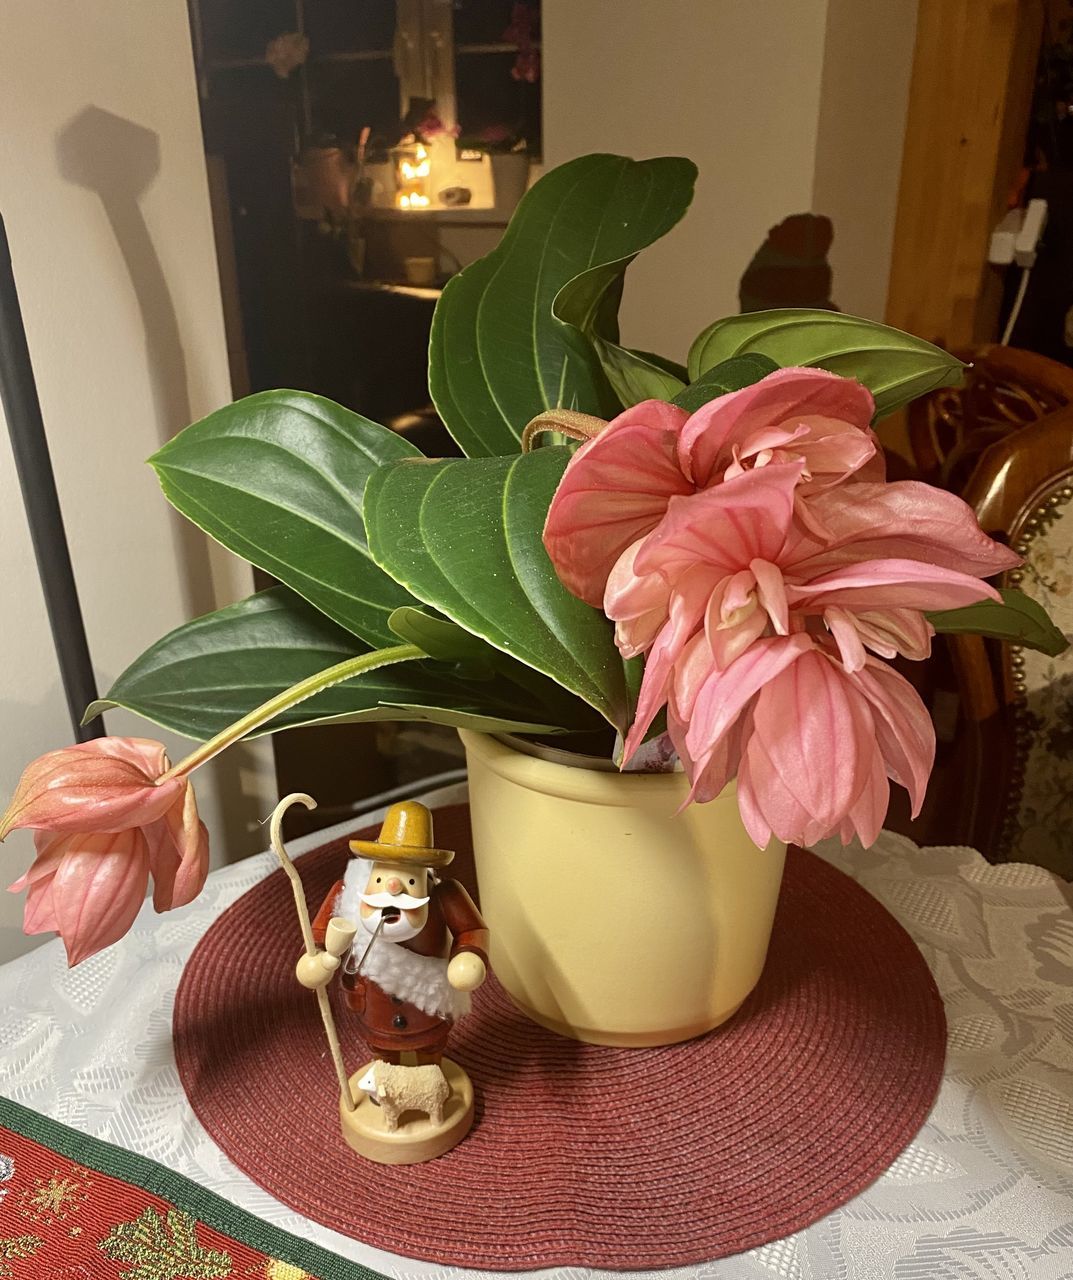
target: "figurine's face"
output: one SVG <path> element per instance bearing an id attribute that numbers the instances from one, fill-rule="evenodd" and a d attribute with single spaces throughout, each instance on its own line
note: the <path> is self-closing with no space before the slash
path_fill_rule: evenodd
<path id="1" fill-rule="evenodd" d="M 382 918 L 384 923 L 380 936 L 394 942 L 406 941 L 418 935 L 425 926 L 428 916 L 428 869 L 377 862 L 372 867 L 369 879 L 361 896 L 360 919 L 363 928 L 370 934 L 375 933 Z"/>

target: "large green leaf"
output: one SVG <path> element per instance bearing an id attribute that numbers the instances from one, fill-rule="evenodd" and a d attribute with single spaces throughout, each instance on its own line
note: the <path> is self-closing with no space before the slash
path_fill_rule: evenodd
<path id="1" fill-rule="evenodd" d="M 686 385 L 668 366 L 669 362 L 619 345 L 617 315 L 625 270 L 632 258 L 595 266 L 566 283 L 555 297 L 552 307 L 553 317 L 567 325 L 594 351 L 617 402 L 616 406 L 627 407 L 648 399 L 669 400 Z M 686 204 L 692 188 L 686 193 Z"/>
<path id="2" fill-rule="evenodd" d="M 672 398 L 672 403 L 692 413 L 715 398 L 753 384 L 778 368 L 770 358 L 756 353 L 749 353 L 733 357 L 707 370 Z"/>
<path id="3" fill-rule="evenodd" d="M 697 169 L 687 159 L 663 158 L 640 162 L 613 155 L 588 155 L 551 170 L 523 197 L 498 248 L 450 280 L 436 308 L 431 334 L 429 382 L 438 412 L 465 453 L 474 458 L 516 453 L 524 426 L 544 408 L 565 407 L 608 417 L 619 408 L 594 350 L 578 329 L 553 315 L 552 304 L 563 285 L 596 267 L 606 267 L 612 280 L 620 280 L 634 254 L 666 233 L 681 218 L 690 201 Z M 604 303 L 601 331 L 610 342 L 616 340 Z M 611 282 L 599 294 L 596 305 L 604 302 Z"/>
<path id="4" fill-rule="evenodd" d="M 182 431 L 151 458 L 164 492 L 175 507 L 223 545 L 281 580 L 346 628 L 376 648 L 397 642 L 387 623 L 392 610 L 415 601 L 371 560 L 361 514 L 364 489 L 370 474 L 383 463 L 420 454 L 398 435 L 328 400 L 300 391 L 276 391 L 256 394 L 221 409 Z"/>
<path id="5" fill-rule="evenodd" d="M 698 336 L 691 348 L 688 361 L 689 377 L 694 380 L 707 370 L 735 356 L 755 352 L 770 357 L 780 366 L 817 366 L 861 381 L 876 398 L 876 419 L 887 416 L 910 401 L 941 386 L 959 384 L 964 366 L 947 352 L 923 340 L 876 322 L 834 312 L 806 309 L 784 309 L 750 313 L 717 321 Z"/>
<path id="6" fill-rule="evenodd" d="M 208 738 L 290 685 L 368 649 L 287 588 L 274 588 L 179 627 L 152 646 L 119 677 L 106 697 L 89 708 L 87 716 L 121 705 L 166 728 L 199 740 Z M 378 669 L 337 685 L 288 710 L 259 730 L 261 734 L 323 721 L 423 720 L 493 732 L 553 732 L 591 728 L 600 721 L 578 700 L 563 696 L 545 703 L 499 676 L 468 680 L 460 669 L 433 662 L 408 662 Z M 557 719 L 554 712 L 566 710 L 566 719 Z M 553 695 L 560 692 L 547 682 Z"/>
<path id="7" fill-rule="evenodd" d="M 372 553 L 384 568 L 418 597 L 469 631 L 577 694 L 621 730 L 628 722 L 631 708 L 622 661 L 614 645 L 611 627 L 604 615 L 571 595 L 561 584 L 542 544 L 541 533 L 551 499 L 570 455 L 566 447 L 554 446 L 511 457 L 389 464 L 373 474 L 366 489 L 365 516 Z"/>
<path id="8" fill-rule="evenodd" d="M 650 357 L 608 341 L 595 334 L 590 334 L 590 339 L 598 355 L 605 375 L 622 407 L 628 407 L 648 399 L 672 400 L 685 386 L 685 382 Z"/>
<path id="9" fill-rule="evenodd" d="M 929 613 L 928 618 L 937 631 L 952 634 L 978 634 L 1038 650 L 1050 656 L 1055 656 L 1065 651 L 1069 642 L 1040 604 L 1018 589 L 1004 588 L 999 591 L 1003 598 L 1001 602 L 987 600 L 952 610 Z"/>

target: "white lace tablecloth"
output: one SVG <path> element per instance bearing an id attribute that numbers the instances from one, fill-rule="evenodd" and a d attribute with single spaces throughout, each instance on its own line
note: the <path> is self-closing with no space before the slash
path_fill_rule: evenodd
<path id="1" fill-rule="evenodd" d="M 1073 889 L 1046 871 L 1023 865 L 992 866 L 965 847 L 921 849 L 903 837 L 886 832 L 871 851 L 827 845 L 819 851 L 880 899 L 917 940 L 943 994 L 950 1028 L 946 1075 L 937 1102 L 920 1134 L 885 1174 L 851 1202 L 805 1231 L 742 1255 L 659 1276 L 735 1280 L 1063 1280 L 1073 1277 Z M 202 896 L 188 907 L 160 918 L 147 908 L 123 942 L 70 971 L 56 941 L 0 968 L 0 1093 L 81 1131 L 150 1157 L 286 1230 L 394 1277 L 491 1277 L 392 1256 L 313 1224 L 259 1189 L 217 1150 L 186 1104 L 174 1062 L 170 1035 L 173 995 L 190 951 L 221 910 L 276 867 L 274 855 L 267 852 L 212 874 Z M 293 843 L 296 854 L 382 814 L 376 813 Z M 615 1274 L 573 1269 L 532 1273 L 572 1280 Z M 465 798 L 462 786 L 431 793 L 424 799 L 445 804 Z"/>

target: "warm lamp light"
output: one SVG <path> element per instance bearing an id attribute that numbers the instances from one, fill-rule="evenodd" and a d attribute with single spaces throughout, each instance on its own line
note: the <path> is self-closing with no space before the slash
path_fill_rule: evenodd
<path id="1" fill-rule="evenodd" d="M 414 210 L 427 208 L 430 204 L 429 183 L 431 172 L 431 160 L 427 149 L 421 142 L 396 148 L 393 153 L 395 163 L 396 207 L 402 210 Z"/>

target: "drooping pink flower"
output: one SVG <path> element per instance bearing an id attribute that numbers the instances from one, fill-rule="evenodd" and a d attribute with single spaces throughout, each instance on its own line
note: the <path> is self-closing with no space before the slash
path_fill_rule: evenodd
<path id="1" fill-rule="evenodd" d="M 749 469 L 795 460 L 803 463 L 799 495 L 815 494 L 853 474 L 877 481 L 883 478 L 883 457 L 869 425 L 875 406 L 870 392 L 855 381 L 815 368 L 779 369 L 750 387 L 718 397 L 692 414 L 662 401 L 647 400 L 624 411 L 573 455 L 551 504 L 544 532 L 545 545 L 563 583 L 576 595 L 599 608 L 610 570 L 626 548 L 652 530 L 663 517 L 672 498 L 691 494 Z"/>
<path id="2" fill-rule="evenodd" d="M 914 814 L 919 813 L 934 758 L 935 740 L 931 719 L 918 694 L 900 674 L 870 655 L 859 670 L 848 671 L 832 647 L 806 632 L 760 639 L 722 671 L 714 666 L 704 632 L 698 633 L 677 669 L 668 712 L 669 735 L 693 783 L 691 797 L 701 802 L 715 798 L 736 775 L 739 808 L 747 831 L 761 848 L 772 838 L 809 844 L 834 834 L 846 842 L 855 834 L 867 845 L 873 842 L 881 829 L 889 801 L 889 778 L 909 790 Z"/>
<path id="3" fill-rule="evenodd" d="M 693 798 L 710 799 L 737 775 L 742 816 L 759 844 L 771 836 L 810 842 L 830 834 L 873 839 L 885 814 L 889 778 L 907 787 L 918 810 L 935 750 L 929 719 L 912 686 L 872 656 L 926 658 L 933 632 L 925 614 L 998 596 L 983 579 L 1020 563 L 1018 556 L 983 534 L 970 508 L 955 496 L 915 482 L 880 483 L 866 392 L 854 383 L 810 370 L 785 370 L 682 419 L 671 406 L 650 403 L 624 415 L 576 453 L 551 504 L 544 542 L 564 584 L 612 618 L 623 656 L 645 655 L 645 671 L 623 755 L 628 761 L 665 704 L 671 736 L 693 784 Z M 853 397 L 862 418 L 854 426 Z"/>
<path id="4" fill-rule="evenodd" d="M 154 906 L 159 912 L 189 903 L 201 890 L 208 872 L 208 834 L 198 818 L 193 788 L 185 776 L 163 777 L 169 766 L 163 745 L 146 739 L 101 738 L 45 754 L 26 768 L 9 807 L 0 822 L 0 841 L 14 828 L 31 828 L 37 854 L 29 870 L 9 890 L 28 890 L 23 925 L 26 933 L 54 931 L 62 935 L 72 966 L 119 939 L 129 929 L 144 900 L 151 872 L 154 883 Z"/>
<path id="5" fill-rule="evenodd" d="M 624 550 L 608 577 L 603 610 L 616 624 L 616 640 L 623 655 L 647 654 L 636 714 L 625 744 L 627 757 L 635 751 L 667 697 L 675 665 L 698 630 L 704 628 L 712 670 L 724 670 L 764 636 L 806 632 L 832 638 L 848 671 L 861 671 L 869 648 L 885 656 L 923 657 L 929 652 L 931 631 L 923 613 L 997 597 L 997 592 L 980 579 L 1019 563 L 1014 553 L 983 535 L 969 508 L 954 496 L 911 481 L 882 485 L 848 483 L 831 493 L 829 507 L 851 506 L 856 515 L 826 543 L 798 520 L 796 498 L 804 463 L 778 462 L 738 474 L 694 495 L 670 499 L 666 514 L 653 531 Z M 897 515 L 899 493 L 906 507 L 900 522 Z"/>

